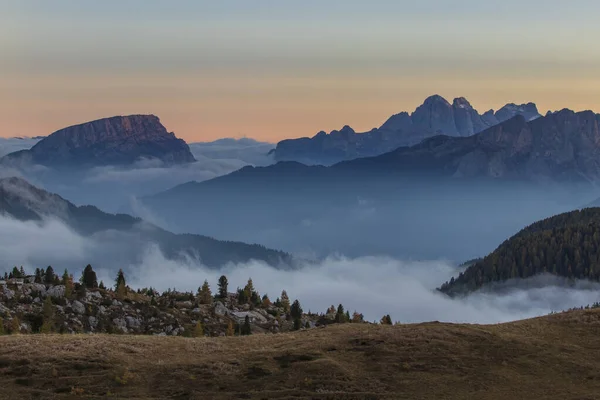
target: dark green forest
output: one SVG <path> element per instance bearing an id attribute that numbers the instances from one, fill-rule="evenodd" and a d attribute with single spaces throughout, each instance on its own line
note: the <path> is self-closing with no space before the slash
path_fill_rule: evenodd
<path id="1" fill-rule="evenodd" d="M 485 285 L 497 282 L 502 282 L 515 278 L 526 278 L 545 273 L 572 279 L 587 279 L 593 281 L 600 281 L 600 208 L 588 208 L 558 215 L 537 222 L 525 228 L 503 243 L 492 253 L 470 266 L 456 278 L 451 279 L 439 288 L 441 292 L 451 295 L 467 293 L 478 289 Z"/>

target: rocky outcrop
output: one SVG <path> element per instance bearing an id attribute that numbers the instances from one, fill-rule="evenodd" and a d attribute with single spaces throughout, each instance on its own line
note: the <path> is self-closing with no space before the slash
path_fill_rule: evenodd
<path id="1" fill-rule="evenodd" d="M 143 334 L 165 336 L 198 336 L 197 327 L 198 321 L 203 326 L 203 336 L 225 336 L 229 326 L 237 333 L 248 317 L 252 333 L 275 333 L 294 329 L 291 315 L 281 306 L 270 304 L 239 304 L 237 294 L 229 293 L 227 297 L 211 304 L 202 302 L 198 296 L 189 292 L 168 291 L 161 294 L 148 288 L 136 292 L 131 289 L 122 297 L 117 298 L 116 292 L 100 289 L 86 289 L 76 284 L 71 294 L 67 297 L 64 292 L 66 286 L 58 285 L 24 284 L 11 284 L 9 279 L 8 283 L 0 284 L 0 322 L 5 333 L 37 333 L 45 329 L 45 333 L 110 333 Z M 302 328 L 308 326 L 313 327 L 333 323 L 322 315 L 304 314 L 301 319 Z M 52 300 L 49 306 L 47 296 Z"/>
<path id="2" fill-rule="evenodd" d="M 124 165 L 131 164 L 141 159 L 147 158 L 158 159 L 168 165 L 194 162 L 195 160 L 187 144 L 182 139 L 178 139 L 173 133 L 169 133 L 160 122 L 159 118 L 153 115 L 130 115 L 102 119 L 62 129 L 41 140 L 30 149 L 9 154 L 2 159 L 3 164 L 15 164 L 32 163 L 56 168 L 89 167 L 107 165 Z"/>
<path id="3" fill-rule="evenodd" d="M 333 131 L 329 134 L 322 131 L 311 138 L 290 139 L 279 142 L 273 153 L 277 161 L 295 161 L 307 164 L 319 164 L 330 165 L 340 161 L 363 157 L 376 156 L 393 150 L 399 147 L 415 145 L 427 138 L 437 135 L 446 135 L 456 137 L 468 137 L 521 114 L 528 121 L 540 117 L 535 104 L 530 103 L 522 105 L 508 104 L 496 112 L 490 110 L 481 116 L 464 97 L 454 99 L 452 104 L 438 94 L 428 98 L 411 114 L 404 112 L 393 115 L 380 127 L 364 133 L 357 133 L 347 126 L 338 131 Z"/>

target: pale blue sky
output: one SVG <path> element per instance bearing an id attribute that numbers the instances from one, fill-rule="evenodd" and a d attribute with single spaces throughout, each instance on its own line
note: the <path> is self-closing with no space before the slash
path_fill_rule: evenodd
<path id="1" fill-rule="evenodd" d="M 66 125 L 115 114 L 152 113 L 159 115 L 167 127 L 186 139 L 209 139 L 222 136 L 251 136 L 269 140 L 308 135 L 349 124 L 359 130 L 379 125 L 391 113 L 414 109 L 427 95 L 438 93 L 449 98 L 465 95 L 481 111 L 509 102 L 536 101 L 543 111 L 564 107 L 600 109 L 600 46 L 599 1 L 516 1 L 486 2 L 470 0 L 388 1 L 322 0 L 294 1 L 108 0 L 98 1 L 76 0 L 0 0 L 0 136 L 45 134 Z"/>

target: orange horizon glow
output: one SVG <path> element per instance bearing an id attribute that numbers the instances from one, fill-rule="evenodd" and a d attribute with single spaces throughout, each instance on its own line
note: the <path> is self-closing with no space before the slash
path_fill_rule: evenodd
<path id="1" fill-rule="evenodd" d="M 0 137 L 45 136 L 61 128 L 115 115 L 156 114 L 168 130 L 189 142 L 245 137 L 274 142 L 287 138 L 312 136 L 322 130 L 329 132 L 347 124 L 360 133 L 381 125 L 388 117 L 402 111 L 412 112 L 429 95 L 439 94 L 451 102 L 456 97 L 466 97 L 480 113 L 511 103 L 536 102 L 540 114 L 565 108 L 600 112 L 600 47 L 595 43 L 600 31 L 596 16 L 600 14 L 600 1 L 581 0 L 581 8 L 553 0 L 486 2 L 471 0 L 436 0 L 412 1 L 306 0 L 301 7 L 291 2 L 226 0 L 215 2 L 200 0 L 181 0 L 175 5 L 155 0 L 102 1 L 98 2 L 21 0 L 4 4 L 0 19 Z"/>

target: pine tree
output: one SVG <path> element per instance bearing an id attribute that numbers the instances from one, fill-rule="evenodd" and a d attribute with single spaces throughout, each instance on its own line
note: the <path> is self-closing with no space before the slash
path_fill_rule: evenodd
<path id="1" fill-rule="evenodd" d="M 310 329 L 311 327 L 311 325 L 309 321 L 306 321 L 305 325 L 305 329 Z"/>
<path id="2" fill-rule="evenodd" d="M 237 291 L 237 300 L 239 305 L 247 304 L 249 299 L 247 296 L 246 291 L 242 289 L 238 288 Z"/>
<path id="3" fill-rule="evenodd" d="M 232 321 L 229 321 L 226 332 L 226 336 L 234 336 L 235 332 L 234 331 L 234 327 Z"/>
<path id="4" fill-rule="evenodd" d="M 19 277 L 23 278 L 27 275 L 26 274 L 22 265 L 20 268 L 20 272 L 19 270 L 21 276 Z"/>
<path id="5" fill-rule="evenodd" d="M 204 337 L 204 328 L 200 320 L 199 319 L 195 326 L 194 331 L 194 337 L 198 338 L 199 337 Z"/>
<path id="6" fill-rule="evenodd" d="M 42 275 L 42 271 L 40 268 L 36 268 L 35 271 L 35 277 L 34 282 L 37 283 L 41 284 L 43 280 Z"/>
<path id="7" fill-rule="evenodd" d="M 335 317 L 335 321 L 338 323 L 342 323 L 346 322 L 345 314 L 343 305 L 339 303 Z"/>
<path id="8" fill-rule="evenodd" d="M 250 320 L 248 315 L 246 315 L 244 322 L 244 323 L 241 328 L 241 334 L 244 335 L 251 335 L 251 329 Z"/>
<path id="9" fill-rule="evenodd" d="M 284 289 L 281 294 L 281 300 L 280 298 L 281 306 L 285 312 L 283 313 L 288 313 L 290 310 L 290 301 L 286 291 Z"/>
<path id="10" fill-rule="evenodd" d="M 21 278 L 21 275 L 19 269 L 15 266 L 14 266 L 10 275 L 9 276 L 16 279 Z"/>
<path id="11" fill-rule="evenodd" d="M 125 296 L 127 292 L 125 276 L 121 268 L 118 272 L 117 277 L 115 281 L 115 290 L 118 298 L 123 299 Z"/>
<path id="12" fill-rule="evenodd" d="M 53 284 L 55 280 L 55 274 L 53 268 L 50 266 L 48 266 L 45 272 L 44 279 L 44 283 L 47 284 Z"/>
<path id="13" fill-rule="evenodd" d="M 85 268 L 82 274 L 81 280 L 80 280 L 84 287 L 89 289 L 98 287 L 97 277 L 96 274 L 91 265 L 88 264 Z"/>
<path id="14" fill-rule="evenodd" d="M 345 321 L 347 322 L 351 322 L 349 311 L 346 311 L 345 316 Z"/>
<path id="15" fill-rule="evenodd" d="M 228 288 L 228 281 L 226 276 L 222 275 L 219 279 L 218 284 L 218 297 L 222 299 L 223 299 L 227 298 Z"/>
<path id="16" fill-rule="evenodd" d="M 198 292 L 199 296 L 199 300 L 201 304 L 211 304 L 212 302 L 212 295 L 211 290 L 209 284 L 207 280 L 205 280 L 201 288 L 199 288 Z"/>
<path id="17" fill-rule="evenodd" d="M 294 330 L 299 330 L 301 327 L 301 319 L 303 311 L 300 304 L 298 300 L 295 300 L 291 306 L 290 311 L 290 313 L 293 319 L 294 323 Z"/>
<path id="18" fill-rule="evenodd" d="M 383 325 L 392 325 L 393 323 L 390 315 L 388 314 L 383 316 L 380 322 Z"/>
<path id="19" fill-rule="evenodd" d="M 4 335 L 5 334 L 4 323 L 3 319 L 0 315 L 0 336 Z"/>
<path id="20" fill-rule="evenodd" d="M 103 281 L 100 281 L 99 288 L 99 289 L 106 290 L 106 288 Z"/>

